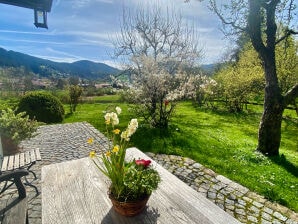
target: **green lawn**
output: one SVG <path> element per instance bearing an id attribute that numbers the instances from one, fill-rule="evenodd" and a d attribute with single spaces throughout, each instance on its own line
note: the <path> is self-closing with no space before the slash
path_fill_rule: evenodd
<path id="1" fill-rule="evenodd" d="M 261 115 L 260 108 L 250 108 L 258 113 L 249 113 L 233 114 L 225 112 L 213 112 L 205 108 L 199 108 L 195 106 L 190 102 L 182 102 L 178 104 L 175 115 L 172 120 L 168 131 L 162 131 L 148 128 L 147 125 L 140 123 L 140 127 L 130 142 L 143 151 L 149 151 L 158 153 L 177 154 L 189 157 L 223 175 L 265 196 L 271 200 L 276 201 L 298 212 L 298 183 L 297 179 L 298 173 L 298 143 L 297 136 L 298 124 L 297 117 L 293 111 L 286 111 L 284 121 L 282 127 L 282 141 L 280 149 L 280 157 L 268 159 L 260 154 L 254 153 L 257 143 L 257 138 L 258 126 Z M 107 96 L 95 99 L 93 104 L 80 104 L 74 114 L 67 116 L 64 122 L 87 121 L 103 132 L 105 129 L 103 115 L 103 111 L 110 105 L 117 105 L 122 108 L 123 114 L 119 116 L 122 130 L 133 116 L 129 111 L 129 105 L 121 103 L 117 103 L 117 97 Z"/>

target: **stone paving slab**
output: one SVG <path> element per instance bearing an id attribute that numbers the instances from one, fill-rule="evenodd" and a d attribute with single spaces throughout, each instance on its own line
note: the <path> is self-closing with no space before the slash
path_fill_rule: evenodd
<path id="1" fill-rule="evenodd" d="M 275 223 L 298 224 L 298 214 L 287 208 L 278 204 L 272 203 L 261 196 L 255 193 L 225 177 L 216 173 L 191 159 L 178 156 L 146 153 L 152 158 L 193 188 L 204 195 L 220 207 L 243 223 L 259 223 L 263 224 L 270 223 Z M 22 142 L 24 149 L 39 148 L 42 156 L 42 161 L 33 166 L 32 170 L 36 172 L 37 176 L 37 180 L 32 180 L 40 192 L 37 196 L 35 191 L 32 187 L 26 186 L 29 204 L 28 212 L 30 224 L 41 224 L 41 211 L 42 213 L 41 200 L 42 195 L 41 188 L 41 167 L 49 164 L 87 157 L 92 147 L 86 143 L 89 137 L 94 138 L 98 144 L 97 151 L 103 151 L 108 147 L 108 142 L 105 136 L 87 122 L 78 122 L 69 124 L 61 124 L 41 126 L 38 130 L 38 135 L 30 140 Z M 1 222 L 1 211 L 5 206 L 10 197 L 18 197 L 16 189 L 9 189 L 0 195 L 0 224 Z"/>

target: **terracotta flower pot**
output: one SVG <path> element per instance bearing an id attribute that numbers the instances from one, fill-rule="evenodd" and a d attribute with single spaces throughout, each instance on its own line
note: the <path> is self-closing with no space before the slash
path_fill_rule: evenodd
<path id="1" fill-rule="evenodd" d="M 5 136 L 1 136 L 1 140 L 3 152 L 4 156 L 8 155 L 12 155 L 18 153 L 20 150 L 19 146 L 10 138 Z"/>
<path id="2" fill-rule="evenodd" d="M 111 201 L 113 205 L 114 210 L 118 213 L 124 216 L 129 216 L 129 217 L 138 215 L 139 214 L 145 209 L 147 202 L 149 199 L 150 195 L 146 195 L 139 200 L 133 201 L 121 202 L 115 199 L 112 194 L 108 194 Z"/>

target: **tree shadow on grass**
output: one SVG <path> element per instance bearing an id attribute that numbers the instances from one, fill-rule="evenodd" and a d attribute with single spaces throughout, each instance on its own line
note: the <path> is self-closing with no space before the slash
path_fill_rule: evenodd
<path id="1" fill-rule="evenodd" d="M 290 173 L 296 177 L 298 177 L 298 167 L 294 164 L 287 160 L 287 159 L 283 154 L 279 156 L 277 156 L 269 157 L 272 162 L 282 167 L 288 171 Z"/>
<path id="2" fill-rule="evenodd" d="M 68 118 L 72 116 L 74 114 L 71 112 L 69 112 L 65 114 L 64 117 L 64 118 Z"/>
<path id="3" fill-rule="evenodd" d="M 284 129 L 287 131 L 292 129 L 294 129 L 289 127 L 296 127 L 297 129 L 298 125 L 298 120 L 297 118 L 293 118 L 288 116 L 284 116 L 282 120 L 283 121 L 285 125 L 284 124 Z"/>

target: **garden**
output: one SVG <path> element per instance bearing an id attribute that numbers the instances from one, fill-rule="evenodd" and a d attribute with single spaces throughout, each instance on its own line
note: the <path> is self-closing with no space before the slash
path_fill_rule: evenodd
<path id="1" fill-rule="evenodd" d="M 270 200 L 284 205 L 296 211 L 298 210 L 296 198 L 298 185 L 297 180 L 298 172 L 297 168 L 298 164 L 297 147 L 297 131 L 298 123 L 297 116 L 294 110 L 285 110 L 282 125 L 282 138 L 280 150 L 280 156 L 272 157 L 267 157 L 255 151 L 257 145 L 258 127 L 261 115 L 262 106 L 250 105 L 247 110 L 240 113 L 230 113 L 224 110 L 215 110 L 205 107 L 200 107 L 191 101 L 182 101 L 178 103 L 168 129 L 157 129 L 149 128 L 147 124 L 140 120 L 139 129 L 131 139 L 131 144 L 145 152 L 149 152 L 181 155 L 191 158 L 216 172 L 225 176 L 247 187 L 251 190 L 259 193 Z M 77 106 L 76 112 L 66 117 L 64 122 L 71 122 L 86 121 L 90 123 L 103 133 L 105 132 L 105 127 L 100 118 L 104 116 L 104 111 L 112 105 L 122 107 L 122 112 L 121 119 L 124 126 L 133 118 L 130 105 L 119 101 L 120 97 L 116 95 L 112 96 L 103 96 L 94 98 L 92 103 L 84 103 Z"/>
<path id="2" fill-rule="evenodd" d="M 214 4 L 209 7 L 223 22 L 226 35 L 237 33 L 235 48 L 228 52 L 226 60 L 215 65 L 211 74 L 205 71 L 198 65 L 204 54 L 193 36 L 195 32 L 174 13 L 163 14 L 158 8 L 140 12 L 137 16 L 124 15 L 121 32 L 114 43 L 115 49 L 113 56 L 123 62 L 123 71 L 115 77 L 111 76 L 103 80 L 95 81 L 109 82 L 109 89 L 101 89 L 95 93 L 95 84 L 84 90 L 85 79 L 77 77 L 75 83 L 71 82 L 72 77 L 61 79 L 65 83 L 60 88 L 58 80 L 53 77 L 53 84 L 46 91 L 32 92 L 25 88 L 16 93 L 16 98 L 9 97 L 11 89 L 6 90 L 8 94 L 1 92 L 0 109 L 9 107 L 27 112 L 29 117 L 44 123 L 65 123 L 87 121 L 105 135 L 106 127 L 102 120 L 109 108 L 118 106 L 122 108 L 120 129 L 124 129 L 132 118 L 138 118 L 138 130 L 130 139 L 130 144 L 145 152 L 178 155 L 188 157 L 273 201 L 298 211 L 297 195 L 298 189 L 298 144 L 297 140 L 298 114 L 297 99 L 298 93 L 297 40 L 292 35 L 296 33 L 290 29 L 293 7 L 293 2 L 280 4 L 281 9 L 276 13 L 276 4 L 261 4 L 257 1 L 250 1 L 249 8 L 238 0 L 238 4 L 224 5 L 223 12 Z M 280 16 L 282 22 L 277 24 L 274 19 L 264 20 Z M 225 17 L 220 15 L 238 15 L 239 11 L 241 19 L 237 16 Z M 287 21 L 284 15 L 290 16 Z M 19 95 L 23 96 L 19 103 Z M 227 28 L 228 23 L 233 27 Z"/>

